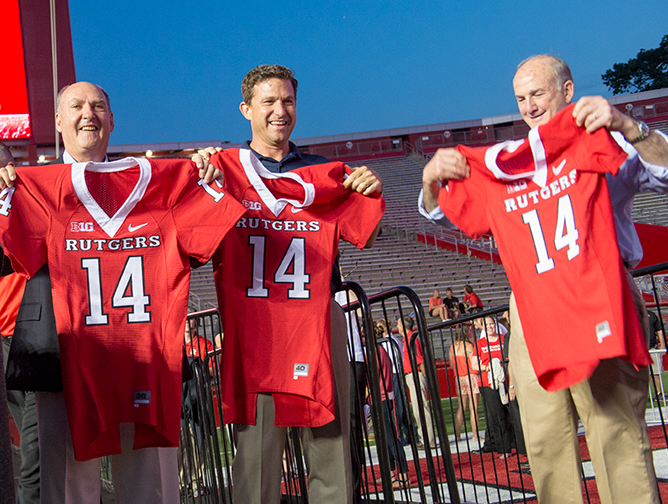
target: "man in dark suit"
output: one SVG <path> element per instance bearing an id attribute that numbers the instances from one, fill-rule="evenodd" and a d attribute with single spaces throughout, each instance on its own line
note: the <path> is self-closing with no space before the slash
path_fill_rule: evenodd
<path id="1" fill-rule="evenodd" d="M 10 447 L 10 436 L 7 422 L 0 422 L 0 488 L 6 489 L 0 496 L 0 504 L 11 504 L 14 500 L 13 462 Z M 7 418 L 8 412 L 7 408 L 9 391 L 6 391 L 5 385 L 4 372 L 0 377 L 0 418 Z M 9 149 L 4 144 L 0 143 L 0 167 L 14 161 Z M 7 322 L 9 317 L 6 316 L 4 306 L 0 306 L 0 335 L 4 342 L 5 336 L 3 327 Z M 0 354 L 3 358 L 3 362 L 6 362 L 6 355 L 5 344 L 0 345 Z M 0 247 L 0 269 L 3 269 L 4 261 L 4 257 Z M 3 282 L 0 278 L 0 297 L 2 296 L 3 290 Z M 16 422 L 20 430 L 19 422 Z"/>
<path id="2" fill-rule="evenodd" d="M 40 483 L 37 422 L 34 391 L 25 389 L 19 391 L 8 382 L 7 393 L 7 404 L 11 413 L 20 437 L 20 448 L 21 462 L 16 501 L 20 504 L 38 504 Z M 17 363 L 10 362 L 9 354 L 20 302 L 24 291 L 26 282 L 25 278 L 13 273 L 8 259 L 4 259 L 3 275 L 0 279 L 0 332 L 2 336 L 3 358 L 3 370 L 7 369 L 8 365 Z M 8 148 L 0 143 L 0 167 L 13 162 L 14 160 Z"/>
<path id="3" fill-rule="evenodd" d="M 75 503 L 98 503 L 100 499 L 100 458 L 82 462 L 75 460 L 63 393 L 42 388 L 36 395 L 40 452 L 42 502 Z M 110 135 L 114 128 L 114 122 L 107 93 L 99 86 L 86 82 L 78 82 L 62 88 L 57 97 L 56 128 L 62 135 L 65 151 L 56 163 L 91 162 L 105 162 Z M 132 424 L 123 424 L 121 429 L 124 452 L 112 458 L 116 496 L 118 502 L 155 502 L 158 495 L 163 503 L 177 503 L 179 498 L 176 448 L 146 448 L 138 450 L 125 449 L 127 441 L 131 449 L 134 432 Z M 26 321 L 33 333 L 51 332 L 57 349 L 57 338 L 50 295 L 51 285 L 47 267 L 43 267 L 36 276 L 27 281 L 19 314 L 25 305 L 39 308 L 30 311 L 36 315 L 31 321 Z M 12 167 L 0 168 L 0 187 L 3 181 L 10 186 L 15 178 Z M 59 372 L 51 375 L 50 379 L 60 379 Z M 48 381 L 50 377 L 42 376 L 42 381 Z M 23 322 L 19 319 L 16 331 Z"/>

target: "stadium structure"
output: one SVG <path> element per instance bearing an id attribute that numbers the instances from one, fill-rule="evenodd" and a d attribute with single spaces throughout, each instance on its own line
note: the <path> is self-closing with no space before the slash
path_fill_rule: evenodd
<path id="1" fill-rule="evenodd" d="M 358 282 L 367 292 L 377 292 L 398 285 L 410 286 L 426 302 L 433 289 L 453 288 L 455 295 L 461 297 L 464 284 L 471 284 L 486 306 L 507 302 L 510 288 L 497 253 L 493 235 L 474 240 L 461 233 L 445 231 L 431 224 L 417 213 L 417 199 L 421 186 L 422 167 L 437 149 L 461 144 L 479 146 L 526 137 L 529 129 L 518 112 L 504 115 L 443 123 L 297 139 L 293 140 L 301 150 L 355 166 L 366 165 L 378 172 L 382 178 L 387 206 L 380 238 L 373 249 L 361 251 L 344 244 L 341 264 L 346 278 Z M 4 4 L 3 21 L 5 32 L 11 34 L 13 74 L 19 76 L 16 81 L 0 83 L 0 137 L 9 147 L 20 164 L 48 163 L 59 156 L 60 146 L 53 120 L 55 95 L 61 87 L 76 80 L 67 0 L 55 0 L 51 10 L 47 3 L 13 0 Z M 639 267 L 666 261 L 668 257 L 662 244 L 668 236 L 668 197 L 651 193 L 636 197 L 634 216 L 646 256 Z M 668 133 L 668 88 L 612 97 L 610 103 L 626 113 Z M 241 145 L 217 140 L 186 142 L 111 145 L 108 154 L 111 160 L 128 156 L 189 157 L 198 149 L 209 146 L 227 148 Z M 208 266 L 194 274 L 191 288 L 193 309 L 215 306 L 215 293 Z"/>
<path id="2" fill-rule="evenodd" d="M 384 195 L 387 205 L 380 236 L 372 250 L 359 250 L 342 242 L 341 266 L 346 279 L 356 282 L 370 295 L 403 285 L 415 291 L 424 306 L 434 288 L 443 291 L 449 286 L 461 300 L 464 284 L 471 285 L 487 307 L 505 305 L 508 301 L 510 287 L 492 235 L 474 239 L 460 232 L 447 231 L 430 223 L 416 212 L 424 165 L 439 148 L 461 145 L 482 146 L 526 137 L 529 130 L 518 112 L 505 115 L 442 123 L 296 139 L 292 139 L 302 151 L 356 166 L 366 165 L 379 173 L 383 180 Z M 56 160 L 61 150 L 53 119 L 56 92 L 63 86 L 76 81 L 67 0 L 54 0 L 50 3 L 25 0 L 7 0 L 0 8 L 0 26 L 10 42 L 8 66 L 16 79 L 0 81 L 0 140 L 7 144 L 20 164 L 33 165 Z M 640 267 L 668 261 L 664 245 L 668 236 L 668 196 L 649 193 L 636 196 L 633 215 L 646 254 Z M 645 122 L 651 127 L 668 133 L 668 88 L 613 97 L 608 100 L 622 112 Z M 231 148 L 241 146 L 230 142 L 205 141 L 111 145 L 107 154 L 111 160 L 127 157 L 190 157 L 199 149 L 209 146 Z M 191 282 L 190 311 L 199 311 L 217 307 L 210 264 L 193 271 Z M 447 347 L 434 345 L 434 357 L 442 363 Z M 439 369 L 439 386 L 447 387 L 447 377 L 443 383 Z M 441 397 L 446 398 L 454 395 L 441 389 Z M 382 315 L 393 317 L 400 315 L 395 311 Z"/>

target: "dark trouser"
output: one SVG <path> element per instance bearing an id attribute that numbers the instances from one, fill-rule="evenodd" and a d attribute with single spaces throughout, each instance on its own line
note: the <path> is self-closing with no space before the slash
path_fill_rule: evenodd
<path id="1" fill-rule="evenodd" d="M 363 405 L 365 389 L 366 389 L 366 370 L 364 362 L 352 362 L 350 369 L 350 400 L 351 422 L 350 442 L 352 482 L 353 488 L 353 502 L 356 504 L 361 502 L 362 476 L 365 464 L 364 461 L 364 440 L 363 429 L 365 429 L 365 419 Z"/>
<path id="2" fill-rule="evenodd" d="M 11 390 L 7 392 L 8 406 L 20 435 L 21 461 L 17 499 L 17 503 L 24 504 L 38 504 L 40 500 L 40 478 L 38 434 L 34 392 L 27 392 Z M 11 339 L 2 337 L 4 368 L 6 370 Z"/>
<path id="3" fill-rule="evenodd" d="M 518 454 L 527 455 L 525 444 L 524 437 L 522 429 L 519 405 L 516 399 L 508 403 L 514 432 L 517 451 Z"/>
<path id="4" fill-rule="evenodd" d="M 498 390 L 482 386 L 480 389 L 483 401 L 487 425 L 487 431 L 491 436 L 491 445 L 489 437 L 485 441 L 485 445 L 489 448 L 498 453 L 510 453 L 512 449 L 513 439 L 512 427 L 510 422 L 508 410 L 501 402 Z"/>
<path id="5" fill-rule="evenodd" d="M 393 389 L 395 397 L 394 402 L 394 407 L 398 430 L 398 437 L 404 445 L 408 444 L 409 436 L 408 438 L 409 426 L 408 418 L 405 413 L 405 409 L 403 399 L 400 390 L 398 375 L 394 372 L 392 376 Z M 414 430 L 417 437 L 417 429 Z"/>
<path id="6" fill-rule="evenodd" d="M 387 439 L 390 456 L 390 467 L 392 471 L 398 468 L 400 473 L 405 473 L 408 471 L 408 467 L 402 443 L 398 438 L 397 425 L 393 416 L 393 411 L 392 402 L 387 400 L 382 402 L 384 420 Z"/>
<path id="7" fill-rule="evenodd" d="M 0 504 L 11 504 L 14 499 L 14 487 L 12 465 L 12 457 L 10 445 L 10 435 L 7 421 L 3 421 L 0 425 L 0 488 L 4 489 L 0 494 Z M 0 379 L 0 418 L 7 418 L 8 414 L 4 371 Z M 3 354 L 3 349 L 0 344 L 0 355 Z"/>

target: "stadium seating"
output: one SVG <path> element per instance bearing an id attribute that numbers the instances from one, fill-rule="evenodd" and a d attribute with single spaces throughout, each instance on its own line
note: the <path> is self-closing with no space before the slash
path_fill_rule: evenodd
<path id="1" fill-rule="evenodd" d="M 427 160 L 418 153 L 357 162 L 346 160 L 352 166 L 364 164 L 377 171 L 382 176 L 386 206 L 382 233 L 373 249 L 360 251 L 347 244 L 343 244 L 342 269 L 349 279 L 357 282 L 370 294 L 399 285 L 405 285 L 415 290 L 426 303 L 435 287 L 444 295 L 445 287 L 452 287 L 456 296 L 462 297 L 463 285 L 470 284 L 488 307 L 508 302 L 510 288 L 502 267 L 485 260 L 456 253 L 418 242 L 418 233 L 442 239 L 450 243 L 459 243 L 483 251 L 482 255 L 495 253 L 492 236 L 477 241 L 459 232 L 446 230 L 431 223 L 417 212 L 417 199 L 421 188 L 422 171 Z M 632 216 L 635 222 L 655 225 L 668 226 L 668 196 L 651 193 L 636 195 Z M 192 272 L 190 309 L 205 309 L 217 306 L 210 263 Z M 650 125 L 668 133 L 668 120 Z"/>

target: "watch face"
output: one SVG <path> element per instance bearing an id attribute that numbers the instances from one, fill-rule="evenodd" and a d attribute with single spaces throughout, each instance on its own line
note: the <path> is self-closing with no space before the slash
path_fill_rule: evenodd
<path id="1" fill-rule="evenodd" d="M 639 134 L 638 135 L 635 139 L 630 142 L 631 144 L 635 144 L 647 138 L 650 132 L 650 129 L 646 123 L 642 121 L 636 121 L 636 122 L 638 129 Z"/>

